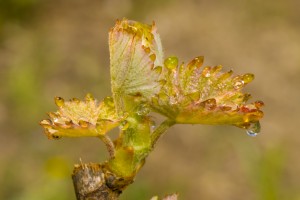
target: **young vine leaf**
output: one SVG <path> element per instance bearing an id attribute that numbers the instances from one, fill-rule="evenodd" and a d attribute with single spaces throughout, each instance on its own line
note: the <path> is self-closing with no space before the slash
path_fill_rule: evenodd
<path id="1" fill-rule="evenodd" d="M 263 117 L 263 113 L 260 109 L 264 102 L 259 101 L 249 104 L 246 103 L 251 94 L 244 94 L 240 90 L 254 79 L 254 74 L 237 75 L 233 76 L 232 71 L 226 72 L 222 72 L 222 66 L 206 67 L 202 68 L 204 58 L 201 56 L 195 58 L 187 64 L 182 64 L 178 65 L 178 59 L 175 57 L 170 57 L 165 60 L 162 74 L 159 81 L 161 85 L 161 89 L 152 99 L 152 108 L 157 112 L 167 117 L 176 123 L 183 124 L 199 124 L 222 125 L 233 125 L 247 129 L 253 126 L 259 128 L 259 119 Z"/>
<path id="2" fill-rule="evenodd" d="M 80 101 L 79 99 L 73 99 L 69 101 L 64 101 L 64 99 L 60 97 L 55 97 L 55 102 L 59 109 L 58 111 L 48 113 L 50 119 L 42 120 L 40 123 L 45 130 L 45 132 L 49 139 L 57 139 L 63 137 L 84 137 L 91 136 L 98 137 L 103 135 L 107 132 L 116 127 L 126 118 L 126 115 L 118 117 L 116 113 L 113 100 L 111 97 L 107 97 L 101 102 L 99 102 L 92 97 L 91 94 L 87 94 L 84 101 Z"/>
<path id="3" fill-rule="evenodd" d="M 141 95 L 146 98 L 151 98 L 159 89 L 159 85 L 157 81 L 163 62 L 163 53 L 160 38 L 156 30 L 155 24 L 151 25 L 148 25 L 125 19 L 121 21 L 118 20 L 109 33 L 110 66 L 111 74 L 111 82 L 112 92 L 115 99 L 117 110 L 124 109 L 123 107 L 124 101 L 127 95 Z"/>

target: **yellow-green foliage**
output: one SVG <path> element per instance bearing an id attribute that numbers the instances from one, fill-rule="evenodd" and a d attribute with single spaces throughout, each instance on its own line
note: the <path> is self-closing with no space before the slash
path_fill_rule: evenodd
<path id="1" fill-rule="evenodd" d="M 49 113 L 50 119 L 41 121 L 46 133 L 49 138 L 94 136 L 100 138 L 107 146 L 111 156 L 108 162 L 108 166 L 114 173 L 123 177 L 133 177 L 143 164 L 145 159 L 154 146 L 158 138 L 171 126 L 175 124 L 199 124 L 222 125 L 233 125 L 248 130 L 249 134 L 256 134 L 260 128 L 259 120 L 263 117 L 263 113 L 260 109 L 264 103 L 260 101 L 248 104 L 249 94 L 245 94 L 240 90 L 254 79 L 254 75 L 248 73 L 243 75 L 233 75 L 232 71 L 222 72 L 222 66 L 202 67 L 204 58 L 200 55 L 187 64 L 179 63 L 177 57 L 169 57 L 164 60 L 161 42 L 155 24 L 148 25 L 125 19 L 117 22 L 109 33 L 110 60 L 112 95 L 99 102 L 88 94 L 84 102 L 76 99 L 66 101 L 56 96 L 55 101 L 60 110 Z M 149 113 L 156 112 L 166 117 L 166 120 L 155 129 L 151 129 L 154 122 Z M 120 135 L 113 143 L 106 133 L 116 127 L 120 127 Z"/>

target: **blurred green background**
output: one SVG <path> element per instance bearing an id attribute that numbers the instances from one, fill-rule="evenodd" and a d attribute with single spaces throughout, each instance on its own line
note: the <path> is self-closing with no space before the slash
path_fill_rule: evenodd
<path id="1" fill-rule="evenodd" d="M 238 200 L 300 200 L 300 137 L 296 126 L 300 118 L 300 11 L 300 0 L 222 0 L 218 1 L 204 0 L 169 0 L 163 1 L 151 0 L 0 0 L 0 171 L 0 199 L 13 200 L 62 200 L 75 199 L 72 182 L 70 176 L 74 163 L 78 163 L 80 158 L 85 162 L 103 162 L 107 155 L 103 144 L 95 138 L 67 139 L 48 141 L 38 123 L 42 119 L 47 118 L 46 112 L 55 111 L 53 96 L 61 96 L 67 99 L 74 97 L 83 98 L 87 92 L 93 93 L 97 99 L 110 95 L 108 39 L 108 30 L 114 25 L 115 20 L 125 17 L 150 24 L 155 19 L 162 40 L 166 56 L 177 55 L 181 61 L 186 62 L 199 55 L 205 55 L 207 65 L 222 64 L 226 70 L 232 69 L 237 73 L 253 72 L 257 79 L 247 87 L 245 91 L 253 93 L 253 99 L 262 99 L 266 104 L 261 134 L 254 138 L 247 136 L 244 130 L 232 127 L 176 125 L 162 138 L 137 177 L 136 182 L 125 191 L 122 199 L 137 199 L 146 200 L 155 195 L 178 192 L 181 199 Z"/>

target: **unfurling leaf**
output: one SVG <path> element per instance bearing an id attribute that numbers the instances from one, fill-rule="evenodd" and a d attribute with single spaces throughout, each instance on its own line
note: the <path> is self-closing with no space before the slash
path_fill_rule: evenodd
<path id="1" fill-rule="evenodd" d="M 121 21 L 117 21 L 115 26 L 111 30 L 109 34 L 110 65 L 112 90 L 115 100 L 117 109 L 122 106 L 124 100 L 124 96 L 129 95 L 134 95 L 139 94 L 146 98 L 152 97 L 159 89 L 159 85 L 157 81 L 161 67 L 163 63 L 163 56 L 160 38 L 156 30 L 155 24 L 151 25 L 148 25 L 124 19 Z"/>
<path id="2" fill-rule="evenodd" d="M 55 97 L 55 102 L 59 109 L 58 111 L 48 113 L 50 119 L 42 120 L 40 123 L 45 130 L 45 132 L 49 139 L 57 139 L 63 137 L 76 137 L 95 136 L 95 137 L 104 135 L 105 133 L 118 126 L 126 118 L 125 114 L 122 118 L 117 117 L 115 109 L 113 99 L 110 97 L 106 97 L 103 102 L 99 102 L 93 98 L 90 94 L 87 94 L 84 101 L 81 101 L 75 98 L 69 101 L 65 101 L 60 97 Z"/>
<path id="3" fill-rule="evenodd" d="M 152 106 L 154 110 L 166 116 L 176 123 L 189 124 L 231 125 L 247 129 L 253 124 L 259 123 L 259 119 L 263 117 L 263 113 L 259 108 L 264 104 L 258 100 L 256 103 L 246 104 L 247 100 L 250 98 L 250 94 L 245 94 L 241 92 L 242 88 L 254 79 L 254 74 L 248 74 L 232 76 L 232 71 L 226 72 L 221 72 L 223 66 L 207 67 L 201 68 L 203 61 L 203 57 L 197 57 L 186 65 L 182 64 L 178 66 L 178 62 L 176 57 L 170 57 L 165 60 L 163 71 L 160 78 L 161 90 L 152 99 Z"/>

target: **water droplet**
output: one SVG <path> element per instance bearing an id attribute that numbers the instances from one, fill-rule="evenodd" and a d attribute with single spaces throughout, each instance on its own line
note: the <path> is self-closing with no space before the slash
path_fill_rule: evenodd
<path id="1" fill-rule="evenodd" d="M 250 130 L 246 130 L 247 135 L 252 136 L 250 137 L 254 137 L 258 135 L 257 133 Z"/>
<path id="2" fill-rule="evenodd" d="M 55 104 L 59 107 L 63 107 L 64 105 L 64 99 L 60 97 L 55 97 Z"/>
<path id="3" fill-rule="evenodd" d="M 79 120 L 78 124 L 83 128 L 87 128 L 89 124 L 87 121 Z"/>
<path id="4" fill-rule="evenodd" d="M 104 103 L 109 106 L 112 107 L 114 106 L 114 101 L 112 97 L 109 96 L 104 98 Z"/>
<path id="5" fill-rule="evenodd" d="M 251 123 L 249 127 L 248 127 L 246 131 L 247 135 L 252 136 L 250 137 L 254 137 L 257 136 L 260 131 L 261 127 L 259 122 L 254 122 L 256 123 Z"/>
<path id="6" fill-rule="evenodd" d="M 167 67 L 169 69 L 175 69 L 178 65 L 178 58 L 174 56 L 170 57 L 169 57 L 165 59 L 164 63 L 165 67 Z"/>
<path id="7" fill-rule="evenodd" d="M 87 93 L 85 97 L 85 100 L 88 101 L 94 101 L 95 100 L 92 94 L 91 93 Z"/>
<path id="8" fill-rule="evenodd" d="M 246 84 L 250 83 L 254 78 L 254 75 L 249 73 L 245 74 L 244 74 L 242 78 L 243 82 Z"/>
<path id="9" fill-rule="evenodd" d="M 126 121 L 123 121 L 121 126 L 121 130 L 123 130 L 123 131 L 128 129 L 129 125 L 129 122 L 125 120 Z"/>

